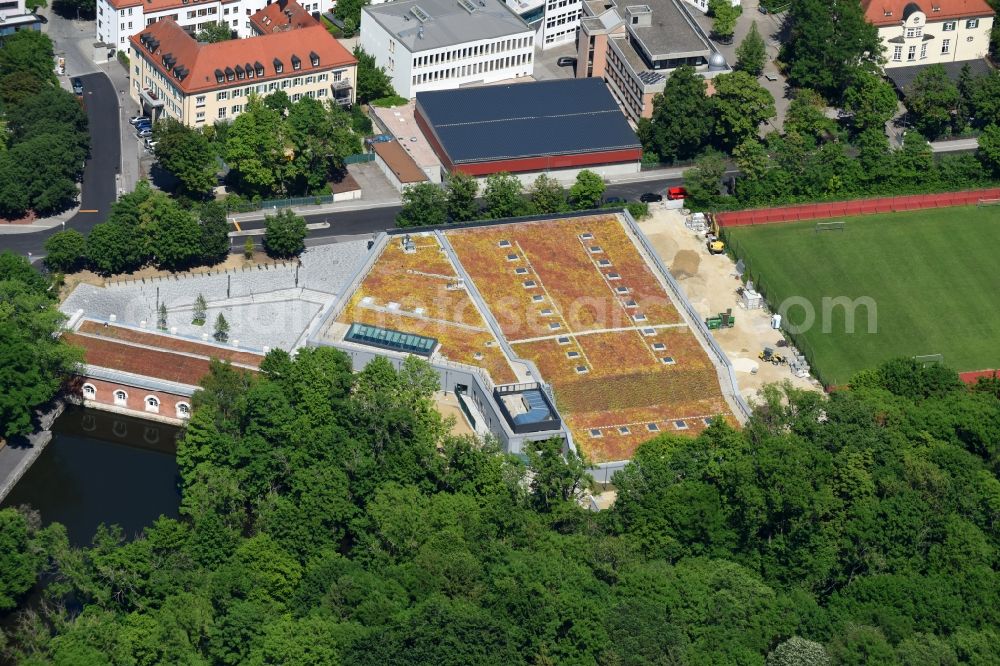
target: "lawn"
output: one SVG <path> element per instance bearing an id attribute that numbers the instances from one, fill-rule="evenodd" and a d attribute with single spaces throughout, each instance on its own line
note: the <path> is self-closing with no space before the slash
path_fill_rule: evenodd
<path id="1" fill-rule="evenodd" d="M 800 334 L 822 380 L 828 384 L 845 384 L 854 373 L 893 357 L 942 354 L 945 364 L 959 371 L 1000 368 L 1000 272 L 995 268 L 1000 251 L 1000 207 L 962 207 L 845 218 L 846 230 L 815 232 L 815 221 L 727 229 L 732 250 L 747 262 L 751 277 L 759 284 L 773 309 L 792 298 L 809 304 L 815 314 L 815 323 Z M 824 317 L 823 298 L 872 298 L 877 316 L 875 330 L 869 331 L 869 318 L 864 307 L 856 308 L 854 333 L 846 331 L 845 307 L 828 307 Z M 786 321 L 797 326 L 804 324 L 806 307 L 794 304 L 786 310 Z"/>

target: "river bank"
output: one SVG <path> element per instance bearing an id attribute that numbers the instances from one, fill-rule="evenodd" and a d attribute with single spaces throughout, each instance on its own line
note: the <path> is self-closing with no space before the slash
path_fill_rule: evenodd
<path id="1" fill-rule="evenodd" d="M 40 418 L 40 429 L 24 438 L 6 443 L 0 447 L 0 504 L 3 501 L 50 442 L 52 438 L 51 427 L 58 417 L 64 412 L 65 403 L 61 400 L 56 403 L 54 407 Z"/>

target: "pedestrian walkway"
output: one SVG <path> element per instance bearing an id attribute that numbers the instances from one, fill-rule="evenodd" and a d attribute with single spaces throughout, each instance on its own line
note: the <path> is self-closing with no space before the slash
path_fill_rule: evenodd
<path id="1" fill-rule="evenodd" d="M 56 406 L 40 418 L 40 430 L 28 436 L 22 441 L 0 446 L 0 502 L 2 502 L 32 464 L 41 454 L 53 437 L 49 429 L 57 417 L 63 412 L 65 405 L 60 401 Z"/>

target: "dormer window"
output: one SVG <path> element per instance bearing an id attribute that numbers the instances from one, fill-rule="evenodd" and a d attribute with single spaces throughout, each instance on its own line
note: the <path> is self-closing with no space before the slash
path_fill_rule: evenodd
<path id="1" fill-rule="evenodd" d="M 254 66 L 256 73 L 256 77 L 264 77 L 264 66 L 259 62 L 255 62 Z"/>
<path id="2" fill-rule="evenodd" d="M 237 79 L 241 80 L 245 78 L 245 71 L 241 65 L 237 65 L 235 69 Z"/>
<path id="3" fill-rule="evenodd" d="M 320 63 L 320 59 L 318 54 L 314 52 L 310 52 L 310 59 L 312 67 L 317 67 Z"/>
<path id="4" fill-rule="evenodd" d="M 223 83 L 224 81 L 224 74 L 222 70 L 221 69 L 216 69 L 215 72 L 214 71 L 217 83 Z"/>
<path id="5" fill-rule="evenodd" d="M 253 66 L 249 63 L 246 63 L 244 67 L 246 74 L 247 78 L 252 78 L 254 74 Z"/>
<path id="6" fill-rule="evenodd" d="M 893 15 L 891 10 L 887 10 L 884 10 L 884 16 L 886 17 L 890 17 Z"/>
<path id="7" fill-rule="evenodd" d="M 274 66 L 276 74 L 281 74 L 283 71 L 283 64 L 281 60 L 276 57 L 273 61 Z"/>
<path id="8" fill-rule="evenodd" d="M 293 65 L 293 70 L 297 70 L 301 69 L 301 62 L 300 58 L 296 55 L 292 55 L 291 59 L 292 67 Z"/>
<path id="9" fill-rule="evenodd" d="M 235 73 L 233 69 L 229 67 L 228 66 L 225 70 L 226 77 L 227 81 L 233 81 L 235 77 Z"/>

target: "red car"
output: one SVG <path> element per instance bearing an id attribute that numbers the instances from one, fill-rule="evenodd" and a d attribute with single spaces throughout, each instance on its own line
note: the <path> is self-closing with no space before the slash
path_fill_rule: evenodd
<path id="1" fill-rule="evenodd" d="M 687 193 L 685 188 L 681 186 L 672 187 L 667 190 L 667 200 L 682 200 L 686 198 Z"/>

